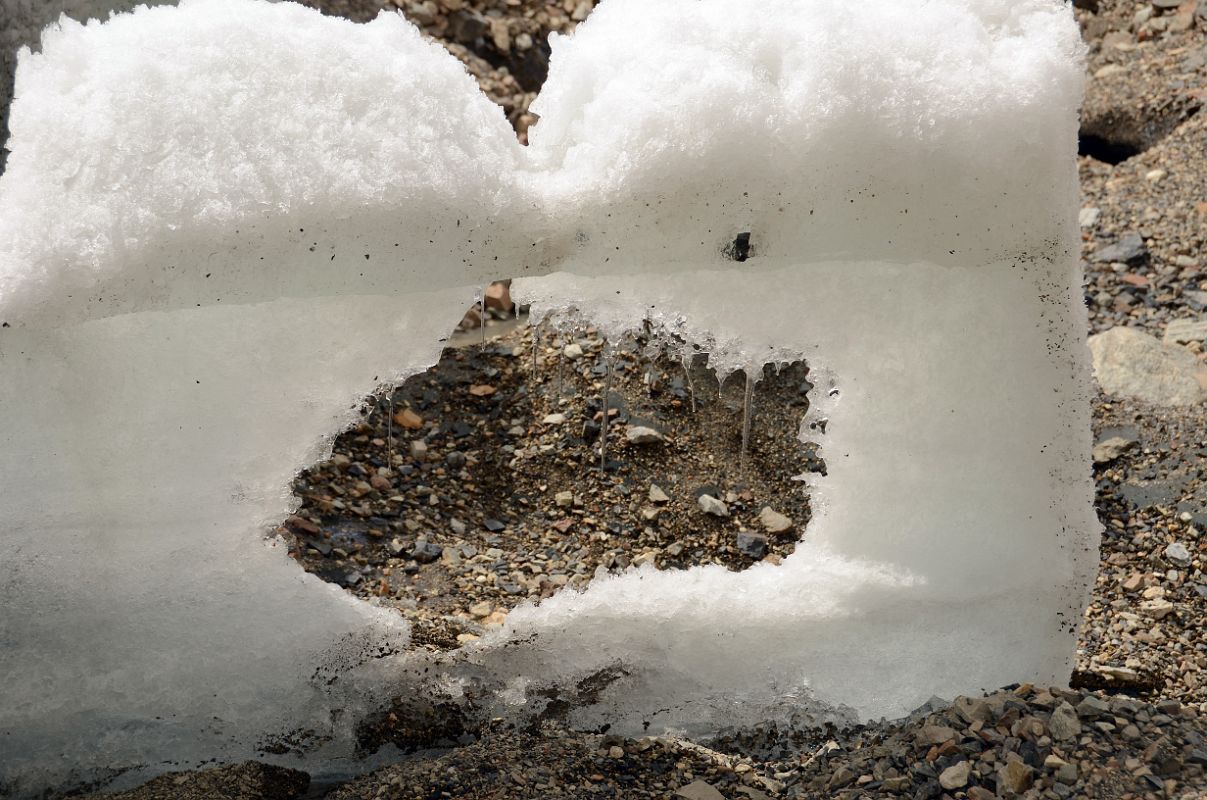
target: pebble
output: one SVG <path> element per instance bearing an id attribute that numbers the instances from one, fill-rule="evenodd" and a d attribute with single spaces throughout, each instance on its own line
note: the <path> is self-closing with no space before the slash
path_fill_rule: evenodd
<path id="1" fill-rule="evenodd" d="M 702 780 L 696 780 L 680 788 L 675 792 L 675 796 L 687 800 L 726 800 L 724 796 L 714 787 L 708 783 Z"/>
<path id="2" fill-rule="evenodd" d="M 767 553 L 768 538 L 764 535 L 743 531 L 736 534 L 736 548 L 745 556 L 756 559 L 762 559 Z"/>
<path id="3" fill-rule="evenodd" d="M 425 540 L 417 540 L 411 552 L 411 558 L 419 563 L 424 564 L 432 563 L 439 559 L 444 550 L 441 545 L 429 542 Z"/>
<path id="4" fill-rule="evenodd" d="M 1192 557 L 1188 548 L 1180 542 L 1174 542 L 1167 546 L 1164 551 L 1165 557 L 1179 566 L 1186 567 L 1191 564 Z"/>
<path id="5" fill-rule="evenodd" d="M 409 408 L 398 411 L 393 418 L 394 422 L 404 429 L 417 430 L 423 426 L 423 418 Z"/>
<path id="6" fill-rule="evenodd" d="M 1112 436 L 1094 445 L 1092 452 L 1092 457 L 1095 464 L 1103 464 L 1112 462 L 1137 445 L 1137 440 L 1116 436 Z"/>
<path id="7" fill-rule="evenodd" d="M 1201 368 L 1194 354 L 1182 347 L 1163 343 L 1135 328 L 1118 327 L 1090 337 L 1088 342 L 1092 356 L 1094 375 L 1104 392 L 1112 395 L 1139 399 L 1161 406 L 1178 406 L 1195 404 L 1207 397 L 1206 383 L 1200 381 Z"/>
<path id="8" fill-rule="evenodd" d="M 697 499 L 698 507 L 705 513 L 713 516 L 722 517 L 730 517 L 730 512 L 728 506 L 722 501 L 711 495 L 707 494 L 701 494 Z"/>
<path id="9" fill-rule="evenodd" d="M 971 763 L 965 760 L 957 763 L 949 767 L 942 772 L 939 777 L 939 782 L 943 789 L 950 791 L 962 788 L 967 785 L 968 780 L 971 773 Z"/>
<path id="10" fill-rule="evenodd" d="M 671 498 L 656 484 L 650 484 L 648 494 L 648 498 L 650 502 L 661 504 L 669 502 Z"/>
<path id="11" fill-rule="evenodd" d="M 1181 319 L 1168 322 L 1163 335 L 1163 341 L 1167 343 L 1184 344 L 1192 342 L 1202 342 L 1207 341 L 1207 319 Z"/>
<path id="12" fill-rule="evenodd" d="M 764 506 L 759 515 L 759 520 L 765 530 L 773 534 L 786 532 L 792 529 L 793 523 L 789 517 L 779 513 L 768 506 Z"/>
<path id="13" fill-rule="evenodd" d="M 1093 261 L 1101 263 L 1131 263 L 1138 262 L 1146 256 L 1148 251 L 1142 237 L 1137 232 L 1129 232 L 1113 244 L 1102 247 L 1093 254 Z"/>
<path id="14" fill-rule="evenodd" d="M 647 444 L 660 443 L 664 441 L 664 436 L 658 430 L 644 426 L 635 426 L 631 425 L 627 427 L 625 435 L 628 442 L 634 444 Z"/>

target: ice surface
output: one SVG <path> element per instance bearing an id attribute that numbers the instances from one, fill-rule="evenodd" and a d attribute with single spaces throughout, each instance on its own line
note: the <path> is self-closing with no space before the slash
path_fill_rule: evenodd
<path id="1" fill-rule="evenodd" d="M 314 768 L 352 757 L 351 730 L 366 708 L 434 673 L 447 690 L 473 692 L 487 713 L 529 714 L 546 701 L 530 689 L 606 672 L 612 683 L 572 713 L 577 724 L 703 731 L 770 718 L 899 715 L 929 698 L 1025 680 L 1064 683 L 1095 562 L 1097 529 L 1091 508 L 1085 321 L 1076 251 L 1075 157 L 1081 47 L 1071 13 L 1059 0 L 868 0 L 855 15 L 844 1 L 605 0 L 572 39 L 558 38 L 527 150 L 460 65 L 397 15 L 359 26 L 282 2 L 187 0 L 83 26 L 67 19 L 19 62 L 8 171 L 0 181 L 0 604 L 0 780 L 17 794 L 118 768 L 241 758 L 287 742 Z M 614 337 L 646 324 L 708 347 L 721 370 L 804 356 L 822 381 L 811 415 L 829 419 L 823 441 L 829 474 L 812 488 L 816 513 L 805 540 L 781 567 L 630 572 L 513 612 L 504 630 L 445 664 L 407 653 L 403 623 L 300 571 L 263 533 L 288 511 L 292 474 L 323 455 L 364 394 L 434 363 L 446 329 L 486 280 L 515 275 L 539 317 L 577 306 Z M 750 233 L 750 258 L 729 258 L 740 233 Z"/>
<path id="2" fill-rule="evenodd" d="M 7 119 L 13 88 L 12 80 L 19 48 L 28 46 L 36 49 L 43 29 L 64 14 L 76 20 L 107 19 L 112 13 L 130 10 L 137 5 L 154 5 L 162 3 L 166 0 L 0 0 L 0 175 L 4 170 L 7 151 L 5 146 L 8 136 Z"/>

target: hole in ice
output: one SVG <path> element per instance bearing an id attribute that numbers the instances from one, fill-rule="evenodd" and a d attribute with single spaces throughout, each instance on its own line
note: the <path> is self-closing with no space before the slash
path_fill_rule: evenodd
<path id="1" fill-rule="evenodd" d="M 598 571 L 617 572 L 649 562 L 661 570 L 720 563 L 738 571 L 766 559 L 776 563 L 792 551 L 812 513 L 798 475 L 825 470 L 817 445 L 797 439 L 812 388 L 804 362 L 765 367 L 751 395 L 748 458 L 740 459 L 747 378 L 740 370 L 719 381 L 702 353 L 690 360 L 651 355 L 647 337 L 608 344 L 590 327 L 531 328 L 521 315 L 499 320 L 489 304 L 486 342 L 477 328 L 455 332 L 437 365 L 364 403 L 360 422 L 337 438 L 332 458 L 300 473 L 293 486 L 302 506 L 282 526 L 294 556 L 307 570 L 369 601 L 395 609 L 413 624 L 413 644 L 431 650 L 451 650 L 487 631 L 522 601 L 547 598 L 565 586 L 584 587 Z M 599 471 L 608 354 L 612 362 L 605 472 Z"/>

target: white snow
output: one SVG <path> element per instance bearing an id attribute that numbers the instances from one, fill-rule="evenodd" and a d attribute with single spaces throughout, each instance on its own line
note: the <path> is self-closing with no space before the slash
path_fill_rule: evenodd
<path id="1" fill-rule="evenodd" d="M 527 689 L 615 667 L 619 678 L 573 722 L 703 732 L 767 718 L 900 715 L 929 698 L 1020 681 L 1065 682 L 1095 563 L 1097 529 L 1091 506 L 1085 323 L 1076 253 L 1075 149 L 1082 52 L 1072 15 L 1060 0 L 866 0 L 856 15 L 844 1 L 606 0 L 571 39 L 559 37 L 527 150 L 457 62 L 395 14 L 358 26 L 285 2 L 189 0 L 85 25 L 65 20 L 19 61 L 8 167 L 0 185 L 0 633 L 0 780 L 25 793 L 103 768 L 248 757 L 270 735 L 308 729 L 333 738 L 304 757 L 316 769 L 350 756 L 350 728 L 366 705 L 416 681 L 427 659 L 406 654 L 403 623 L 302 572 L 261 534 L 289 510 L 291 476 L 323 455 L 364 394 L 434 364 L 446 329 L 486 280 L 514 275 L 538 318 L 585 312 L 612 338 L 646 323 L 707 348 L 721 371 L 803 356 L 821 377 L 811 418 L 828 420 L 823 443 L 830 475 L 812 487 L 816 516 L 793 557 L 736 574 L 712 567 L 664 574 L 647 567 L 519 610 L 460 662 L 434 665 L 445 682 L 498 686 L 493 713 L 520 713 L 542 702 Z M 724 256 L 742 232 L 751 234 L 747 261 Z"/>

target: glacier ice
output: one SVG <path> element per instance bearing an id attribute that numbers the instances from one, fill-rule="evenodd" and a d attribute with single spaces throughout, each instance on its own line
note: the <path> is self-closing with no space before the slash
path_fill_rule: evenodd
<path id="1" fill-rule="evenodd" d="M 19 61 L 7 173 L 0 180 L 0 408 L 0 785 L 18 794 L 135 766 L 151 770 L 265 752 L 327 766 L 352 759 L 355 722 L 384 698 L 426 680 L 505 716 L 536 713 L 554 686 L 609 670 L 611 684 L 571 714 L 576 725 L 704 731 L 771 718 L 899 715 L 929 698 L 1020 681 L 1066 682 L 1098 549 L 1089 473 L 1088 370 L 1077 246 L 1075 160 L 1082 49 L 1070 11 L 1060 0 L 867 0 L 856 15 L 842 0 L 605 0 L 572 38 L 558 37 L 527 149 L 456 61 L 396 14 L 359 26 L 284 2 L 186 0 L 83 25 L 65 18 Z M 647 567 L 515 610 L 504 629 L 446 661 L 408 652 L 405 623 L 302 572 L 265 533 L 289 510 L 291 476 L 323 455 L 365 394 L 434 364 L 447 326 L 487 280 L 512 276 L 540 319 L 578 307 L 612 338 L 646 325 L 706 347 L 721 371 L 804 357 L 824 382 L 811 422 L 824 418 L 828 475 L 811 487 L 816 515 L 804 540 L 782 566 L 661 573 Z M 732 258 L 744 234 L 749 258 Z"/>

